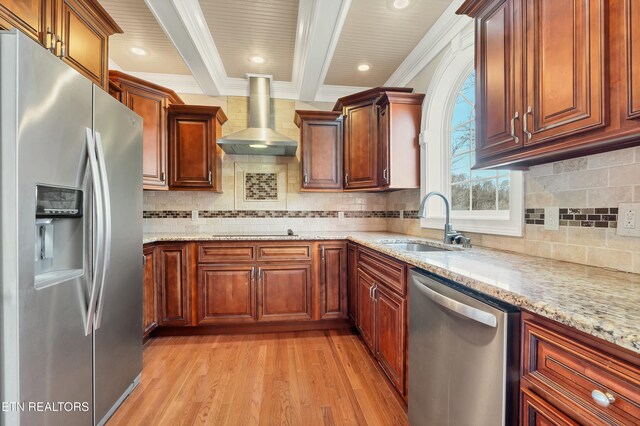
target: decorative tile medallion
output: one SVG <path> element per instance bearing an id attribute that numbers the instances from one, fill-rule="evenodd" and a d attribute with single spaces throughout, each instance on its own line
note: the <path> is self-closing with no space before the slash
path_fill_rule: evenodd
<path id="1" fill-rule="evenodd" d="M 245 173 L 245 200 L 254 200 L 252 201 L 268 200 L 272 201 L 278 199 L 278 190 L 277 173 Z"/>

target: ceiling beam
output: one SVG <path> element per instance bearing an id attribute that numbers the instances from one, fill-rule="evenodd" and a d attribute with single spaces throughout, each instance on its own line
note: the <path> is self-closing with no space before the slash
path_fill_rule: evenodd
<path id="1" fill-rule="evenodd" d="M 319 91 L 323 84 L 336 48 L 339 38 L 351 4 L 351 0 L 301 0 L 299 4 L 294 60 L 292 77 L 293 84 L 299 88 L 299 100 L 315 101 Z"/>
<path id="2" fill-rule="evenodd" d="M 448 45 L 455 35 L 464 32 L 465 28 L 471 24 L 473 20 L 466 16 L 456 15 L 455 12 L 462 4 L 464 0 L 454 0 L 447 8 L 385 83 L 384 86 L 395 87 L 402 87 L 406 86 Z"/>
<path id="3" fill-rule="evenodd" d="M 145 0 L 145 2 L 166 34 L 173 43 L 205 94 L 216 96 L 224 94 L 224 84 L 227 77 L 219 54 L 207 25 L 198 0 Z"/>

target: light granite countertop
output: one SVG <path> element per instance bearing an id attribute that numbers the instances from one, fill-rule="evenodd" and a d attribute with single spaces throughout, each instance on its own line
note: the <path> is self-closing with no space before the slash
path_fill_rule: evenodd
<path id="1" fill-rule="evenodd" d="M 640 355 L 640 275 L 542 258 L 478 247 L 448 251 L 422 252 L 406 252 L 386 247 L 383 242 L 402 241 L 421 241 L 442 246 L 440 242 L 402 234 L 375 232 L 304 232 L 294 236 L 183 234 L 163 234 L 145 235 L 144 243 L 168 241 L 317 240 L 347 239 L 373 249 L 481 292 L 631 350 Z"/>

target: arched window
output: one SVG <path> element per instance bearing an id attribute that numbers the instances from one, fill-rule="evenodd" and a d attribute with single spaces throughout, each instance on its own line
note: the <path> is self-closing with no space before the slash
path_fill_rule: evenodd
<path id="1" fill-rule="evenodd" d="M 476 143 L 475 136 L 476 76 L 473 70 L 474 48 L 473 25 L 469 25 L 464 32 L 456 36 L 444 50 L 428 86 L 423 121 L 423 132 L 421 136 L 423 181 L 421 189 L 422 196 L 431 191 L 442 191 L 451 201 L 451 222 L 455 230 L 504 235 L 522 236 L 524 217 L 523 177 L 521 171 L 495 170 L 473 170 Z M 421 227 L 442 228 L 444 213 L 443 204 L 435 200 L 428 203 L 426 219 L 421 219 Z"/>
<path id="2" fill-rule="evenodd" d="M 458 91 L 451 116 L 449 145 L 451 186 L 451 195 L 452 209 L 458 211 L 509 210 L 510 171 L 482 170 L 472 170 L 475 156 L 475 74 L 473 70 L 464 81 Z"/>

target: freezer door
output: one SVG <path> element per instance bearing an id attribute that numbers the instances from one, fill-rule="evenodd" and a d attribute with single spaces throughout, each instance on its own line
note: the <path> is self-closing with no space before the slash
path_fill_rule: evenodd
<path id="1" fill-rule="evenodd" d="M 95 423 L 99 424 L 107 420 L 131 390 L 142 369 L 142 285 L 143 281 L 142 242 L 142 119 L 99 88 L 94 86 L 94 129 L 97 142 L 99 162 L 105 165 L 103 177 L 103 189 L 107 190 L 106 199 L 107 209 L 106 216 L 111 229 L 106 236 L 107 259 L 103 285 L 98 302 L 94 340 Z"/>
<path id="2" fill-rule="evenodd" d="M 88 425 L 92 419 L 92 335 L 84 334 L 91 272 L 91 195 L 86 163 L 86 129 L 92 126 L 92 84 L 26 36 L 15 31 L 0 33 L 0 88 L 2 108 L 2 151 L 2 262 L 2 369 L 1 376 L 4 401 L 25 403 L 19 408 L 0 412 L 0 424 L 43 425 Z M 84 216 L 80 219 L 53 219 L 52 257 L 48 269 L 71 265 L 79 273 L 66 275 L 59 270 L 56 278 L 36 289 L 36 187 L 37 183 L 84 189 Z"/>

